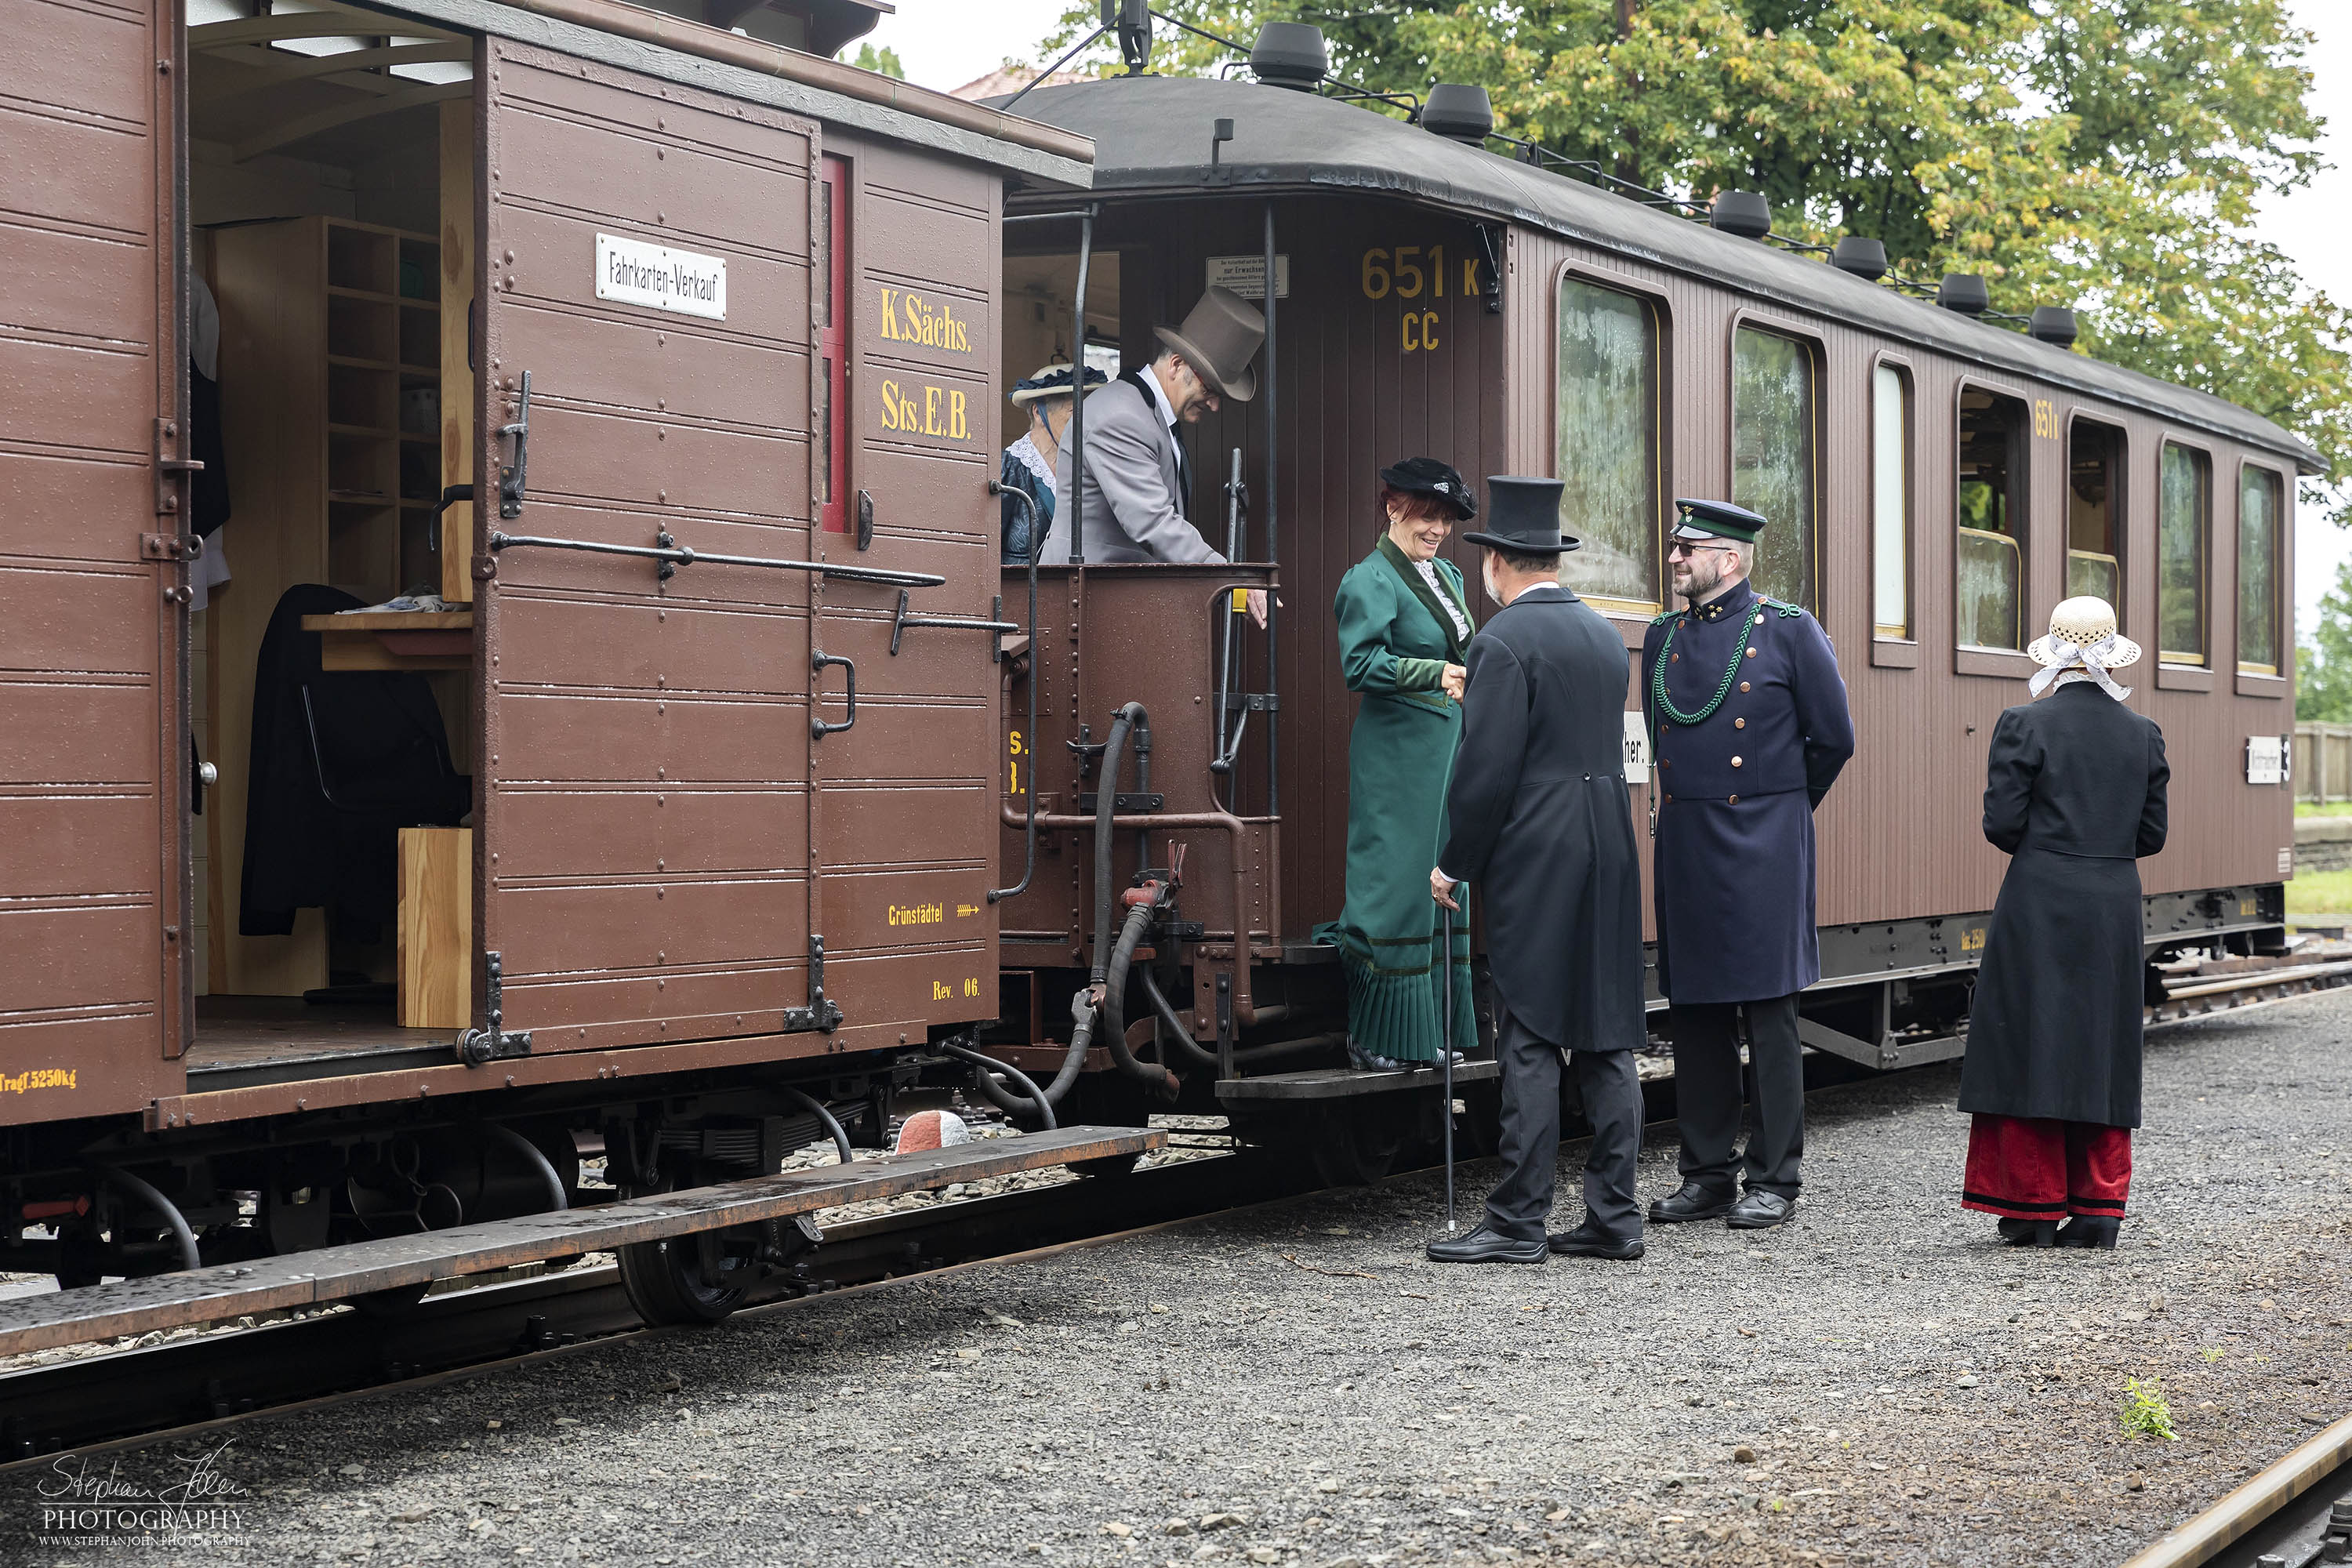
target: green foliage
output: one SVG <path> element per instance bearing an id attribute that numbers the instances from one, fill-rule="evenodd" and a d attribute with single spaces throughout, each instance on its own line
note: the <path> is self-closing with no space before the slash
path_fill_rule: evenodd
<path id="1" fill-rule="evenodd" d="M 1500 130 L 1602 164 L 1621 177 L 1702 201 L 1727 186 L 1764 192 L 1782 234 L 1820 242 L 1849 231 L 1882 238 L 1898 272 L 1927 279 L 1953 270 L 1985 274 L 1997 309 L 2022 314 L 2038 303 L 2074 303 L 2082 321 L 2082 352 L 2230 399 L 2301 435 L 2323 453 L 2336 521 L 2352 523 L 2352 310 L 2302 285 L 2288 258 L 2253 235 L 2261 200 L 2305 183 L 2319 164 L 2306 33 L 2289 19 L 2285 0 L 1390 0 L 1377 7 L 1320 0 L 1160 0 L 1159 10 L 1246 46 L 1263 20 L 1304 20 L 1323 27 L 1337 75 L 1370 89 L 1420 93 L 1434 79 L 1486 84 Z M 1151 68 L 1163 73 L 1207 72 L 1231 59 L 1222 47 L 1162 26 Z M 1097 21 L 1095 5 L 1071 4 L 1046 50 L 1056 56 Z M 1101 42 L 1073 69 L 1116 70 L 1116 50 Z"/>
<path id="2" fill-rule="evenodd" d="M 2305 721 L 2352 722 L 2352 559 L 2338 564 L 2334 585 L 2323 598 L 2310 640 L 2298 646 L 2296 659 L 2296 718 Z"/>
<path id="3" fill-rule="evenodd" d="M 2120 1426 L 2126 1436 L 2147 1436 L 2169 1441 L 2179 1440 L 2158 1378 L 2144 1380 L 2128 1376 L 2125 1379 Z"/>
<path id="4" fill-rule="evenodd" d="M 861 43 L 857 55 L 849 62 L 857 68 L 903 80 L 906 74 L 901 61 L 894 49 L 887 47 L 877 50 L 870 41 Z"/>

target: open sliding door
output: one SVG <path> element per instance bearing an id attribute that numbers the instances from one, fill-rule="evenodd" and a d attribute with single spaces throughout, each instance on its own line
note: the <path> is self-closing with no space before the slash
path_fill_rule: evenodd
<path id="1" fill-rule="evenodd" d="M 492 39 L 481 87 L 483 193 L 477 637 L 484 711 L 477 790 L 481 940 L 505 1033 L 530 1032 L 532 1053 L 713 1039 L 823 1027 L 810 980 L 811 581 L 807 572 L 582 552 L 578 542 L 805 561 L 812 546 L 815 125 L 782 113 L 509 41 Z"/>
<path id="2" fill-rule="evenodd" d="M 185 668 L 186 438 L 179 63 L 184 55 L 176 5 L 0 0 L 0 1124 L 132 1110 L 178 1087 L 186 1026 Z"/>

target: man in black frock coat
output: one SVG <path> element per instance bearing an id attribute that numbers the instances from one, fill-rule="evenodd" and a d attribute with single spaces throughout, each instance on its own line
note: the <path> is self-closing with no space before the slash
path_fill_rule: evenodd
<path id="1" fill-rule="evenodd" d="M 1432 881 L 1433 896 L 1451 909 L 1464 880 L 1482 889 L 1502 1077 L 1501 1180 L 1488 1196 L 1484 1220 L 1465 1236 L 1431 1244 L 1433 1261 L 1541 1263 L 1553 1252 L 1631 1259 L 1643 1251 L 1633 1184 L 1643 1109 L 1632 1050 L 1644 1039 L 1639 869 L 1622 751 L 1628 656 L 1617 630 L 1558 581 L 1558 557 L 1579 544 L 1558 530 L 1560 480 L 1490 477 L 1489 530 L 1464 536 L 1483 548 L 1482 575 L 1488 595 L 1505 605 L 1469 643 L 1464 738 L 1448 792 L 1448 832 Z M 1560 1133 L 1563 1057 L 1570 1064 L 1594 1137 L 1583 1180 L 1587 1215 L 1576 1228 L 1547 1237 Z"/>
<path id="2" fill-rule="evenodd" d="M 1644 637 L 1639 675 L 1656 761 L 1654 867 L 1660 987 L 1672 1004 L 1682 1187 L 1649 1208 L 1653 1222 L 1680 1223 L 1722 1217 L 1734 1228 L 1765 1228 L 1789 1219 L 1799 1195 L 1804 1104 L 1796 994 L 1820 978 L 1812 815 L 1855 747 L 1844 686 L 1828 637 L 1808 612 L 1754 594 L 1748 580 L 1764 517 L 1726 502 L 1683 500 L 1669 554 L 1675 590 L 1687 607 L 1657 616 Z M 1746 1193 L 1738 1193 L 1735 1152 L 1744 1087 L 1736 1023 L 1744 1011 L 1749 1058 L 1746 1089 L 1755 1121 L 1745 1155 Z"/>

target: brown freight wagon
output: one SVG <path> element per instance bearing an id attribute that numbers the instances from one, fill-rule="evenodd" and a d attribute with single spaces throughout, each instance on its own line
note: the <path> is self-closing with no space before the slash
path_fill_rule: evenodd
<path id="1" fill-rule="evenodd" d="M 1531 163 L 1541 153 L 1491 139 L 1483 93 L 1442 88 L 1419 124 L 1391 118 L 1318 76 L 1319 44 L 1286 58 L 1304 29 L 1268 29 L 1249 80 L 1130 77 L 1034 89 L 1008 107 L 1090 137 L 1097 149 L 1091 200 L 1016 192 L 1006 230 L 1007 376 L 1073 335 L 1081 253 L 1087 331 L 1136 363 L 1213 281 L 1260 300 L 1276 275 L 1262 395 L 1192 427 L 1196 522 L 1223 549 L 1225 510 L 1202 494 L 1237 461 L 1252 504 L 1232 568 L 1045 565 L 1039 573 L 1035 724 L 1016 685 L 1006 706 L 1007 742 L 1039 815 L 1035 881 L 1005 909 L 1006 1047 L 1036 1069 L 1062 1060 L 1073 998 L 1097 962 L 1093 808 L 1116 790 L 1115 888 L 1188 857 L 1177 910 L 1144 934 L 1138 960 L 1175 1015 L 1132 1027 L 1133 1079 L 1151 1085 L 1150 1038 L 1187 1072 L 1223 1047 L 1215 1094 L 1237 1116 L 1316 1114 L 1302 1100 L 1394 1087 L 1335 1066 L 1344 1004 L 1331 951 L 1310 935 L 1342 905 L 1350 720 L 1328 608 L 1339 576 L 1370 550 L 1380 466 L 1419 452 L 1477 474 L 1554 474 L 1569 481 L 1562 527 L 1587 542 L 1563 573 L 1637 647 L 1664 602 L 1663 540 L 1675 494 L 1734 498 L 1771 516 L 1759 586 L 1813 608 L 1834 640 L 1858 724 L 1859 752 L 1820 815 L 1822 979 L 1802 1007 L 1808 1043 L 1876 1068 L 1956 1055 L 2002 861 L 1978 830 L 1985 749 L 1996 714 L 2026 698 L 2024 647 L 2067 593 L 2103 592 L 2148 652 L 2133 703 L 2164 725 L 2174 766 L 2172 844 L 2144 867 L 2149 957 L 2175 945 L 2271 946 L 2281 933 L 2293 809 L 2281 763 L 2291 723 L 2292 505 L 2299 476 L 2319 471 L 2308 446 L 2246 409 L 2069 352 L 2071 315 L 2042 312 L 2032 334 L 1969 318 L 1969 279 L 1949 280 L 1941 308 L 1884 283 L 1850 244 L 1833 266 Z M 1226 674 L 1215 595 L 1273 576 L 1286 608 Z M 1125 702 L 1142 700 L 1155 731 L 1148 786 L 1090 752 Z M 1359 1174 L 1428 1117 L 1352 1118 L 1359 1148 L 1337 1152 Z M 1627 691 L 1627 758 L 1639 813 L 1651 790 L 1636 691 Z M 1002 857 L 1020 863 L 1031 796 L 1009 796 Z M 1220 773 L 1219 710 L 1242 752 Z M 1118 1023 L 1147 1015 L 1139 988 Z"/>
<path id="2" fill-rule="evenodd" d="M 1008 184 L 1078 191 L 1089 179 L 1086 141 L 821 58 L 888 6 L 827 0 L 656 11 L 606 0 L 419 0 L 376 7 L 12 2 L 0 52 L 0 259 L 11 300 L 0 338 L 0 1265 L 79 1282 L 182 1264 L 235 1257 L 487 1219 L 576 1197 L 580 1156 L 606 1152 L 614 1184 L 643 1192 L 765 1168 L 832 1126 L 879 1142 L 902 1052 L 996 1012 L 997 548 L 999 220 Z"/>

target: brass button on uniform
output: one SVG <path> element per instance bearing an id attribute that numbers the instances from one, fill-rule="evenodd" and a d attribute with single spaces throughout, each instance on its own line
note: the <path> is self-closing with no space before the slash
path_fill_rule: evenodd
<path id="1" fill-rule="evenodd" d="M 1670 662 L 1679 662 L 1681 655 L 1673 653 L 1670 657 Z"/>
<path id="2" fill-rule="evenodd" d="M 1758 626 L 1763 625 L 1765 620 L 1765 616 L 1759 611 L 1754 617 L 1754 624 Z"/>
<path id="3" fill-rule="evenodd" d="M 1664 803 L 1670 804 L 1674 798 L 1670 793 L 1664 796 Z"/>
<path id="4" fill-rule="evenodd" d="M 1728 796 L 1727 804 L 1736 805 L 1739 797 L 1735 794 Z"/>
<path id="5" fill-rule="evenodd" d="M 1735 770 L 1743 766 L 1743 758 L 1735 754 L 1730 760 L 1730 764 Z"/>
<path id="6" fill-rule="evenodd" d="M 1750 647 L 1745 650 L 1746 657 L 1750 658 L 1758 657 L 1759 650 L 1754 647 Z"/>
<path id="7" fill-rule="evenodd" d="M 1744 693 L 1750 691 L 1750 686 L 1748 682 L 1743 680 L 1739 685 L 1738 689 Z"/>
<path id="8" fill-rule="evenodd" d="M 1735 718 L 1734 724 L 1735 729 L 1744 730 L 1745 726 L 1745 721 L 1744 718 Z"/>

